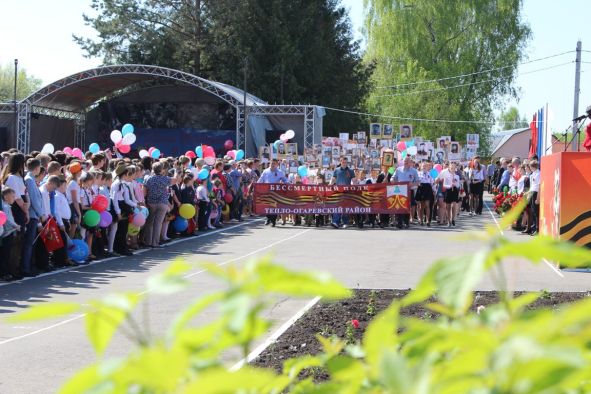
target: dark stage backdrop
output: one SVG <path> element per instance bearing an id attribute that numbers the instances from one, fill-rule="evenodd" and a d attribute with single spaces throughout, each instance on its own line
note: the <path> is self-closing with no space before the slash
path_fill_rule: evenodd
<path id="1" fill-rule="evenodd" d="M 136 128 L 135 133 L 137 138 L 136 142 L 133 146 L 134 150 L 148 149 L 152 147 L 158 148 L 164 156 L 179 156 L 190 150 L 194 151 L 197 146 L 203 144 L 209 145 L 214 147 L 217 156 L 225 154 L 223 146 L 226 140 L 231 140 L 235 143 L 236 130 L 209 130 L 189 128 L 168 129 L 154 128 L 146 129 Z"/>

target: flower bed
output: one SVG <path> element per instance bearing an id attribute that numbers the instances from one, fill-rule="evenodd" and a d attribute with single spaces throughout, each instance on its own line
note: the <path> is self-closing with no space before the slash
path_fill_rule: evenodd
<path id="1" fill-rule="evenodd" d="M 518 193 L 501 192 L 497 192 L 493 198 L 495 212 L 501 216 L 502 216 L 507 212 L 517 205 L 524 197 L 524 193 L 516 194 Z"/>

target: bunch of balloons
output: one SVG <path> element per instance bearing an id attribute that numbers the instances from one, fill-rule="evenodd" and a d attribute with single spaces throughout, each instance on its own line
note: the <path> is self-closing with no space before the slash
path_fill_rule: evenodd
<path id="1" fill-rule="evenodd" d="M 80 148 L 63 147 L 63 152 L 67 154 L 75 157 L 81 160 L 85 159 L 84 158 L 84 154 Z"/>
<path id="2" fill-rule="evenodd" d="M 210 146 L 202 144 L 196 147 L 195 152 L 198 158 L 203 158 L 206 164 L 209 165 L 214 165 L 215 163 L 215 150 Z"/>
<path id="3" fill-rule="evenodd" d="M 124 154 L 129 153 L 131 149 L 131 145 L 136 142 L 136 137 L 134 133 L 134 129 L 133 125 L 129 124 L 125 124 L 121 131 L 117 130 L 113 130 L 110 135 L 111 140 L 115 145 L 118 151 Z"/>
<path id="4" fill-rule="evenodd" d="M 412 156 L 416 155 L 418 151 L 416 145 L 415 147 L 415 142 L 413 138 L 412 140 L 404 141 L 399 141 L 397 144 L 397 148 L 398 152 L 400 152 L 402 160 L 404 160 L 408 154 Z"/>
<path id="5" fill-rule="evenodd" d="M 287 130 L 286 132 L 280 135 L 280 141 L 285 142 L 286 142 L 289 140 L 294 138 L 295 136 L 295 132 L 292 130 Z"/>
<path id="6" fill-rule="evenodd" d="M 228 156 L 235 160 L 241 160 L 244 158 L 244 154 L 245 155 L 243 150 L 229 150 L 227 153 Z"/>

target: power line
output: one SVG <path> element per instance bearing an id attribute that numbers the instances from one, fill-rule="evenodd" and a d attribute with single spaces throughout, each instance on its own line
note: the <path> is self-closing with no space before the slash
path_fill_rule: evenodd
<path id="1" fill-rule="evenodd" d="M 329 107 L 322 107 L 328 110 L 364 116 L 377 117 L 391 119 L 410 121 L 435 122 L 442 123 L 461 123 L 482 124 L 486 124 L 493 125 L 497 123 L 509 124 L 513 124 L 524 123 L 521 121 L 497 121 L 493 122 L 485 121 L 465 121 L 455 120 L 433 119 L 420 118 L 404 117 L 376 114 L 368 113 L 357 111 L 341 109 Z"/>
<path id="2" fill-rule="evenodd" d="M 506 77 L 499 77 L 491 79 L 469 83 L 456 85 L 424 90 L 403 92 L 404 93 L 389 94 L 387 95 L 373 96 L 377 98 L 389 97 L 402 96 L 414 94 L 418 94 L 445 90 L 468 86 L 473 85 L 496 81 L 500 79 L 508 79 L 513 77 L 511 75 Z M 570 61 L 556 65 L 547 67 L 540 69 L 530 71 L 519 74 L 519 76 L 539 72 L 544 71 L 555 68 L 574 63 L 574 61 Z"/>
<path id="3" fill-rule="evenodd" d="M 410 86 L 420 84 L 443 81 L 453 79 L 486 73 L 498 70 L 515 67 L 511 65 L 512 66 L 505 66 L 472 73 L 443 78 L 424 81 L 420 81 L 401 84 L 376 87 L 376 89 L 399 88 L 397 87 Z M 526 62 L 520 63 L 517 65 L 523 65 L 548 59 L 556 57 L 575 52 L 574 50 L 564 52 L 544 57 L 531 60 Z"/>

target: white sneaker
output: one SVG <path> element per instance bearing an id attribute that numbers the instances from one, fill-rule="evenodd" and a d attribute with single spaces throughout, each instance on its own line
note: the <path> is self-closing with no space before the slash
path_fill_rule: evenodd
<path id="1" fill-rule="evenodd" d="M 345 224 L 343 224 L 342 228 L 345 229 L 347 228 L 347 225 Z"/>

